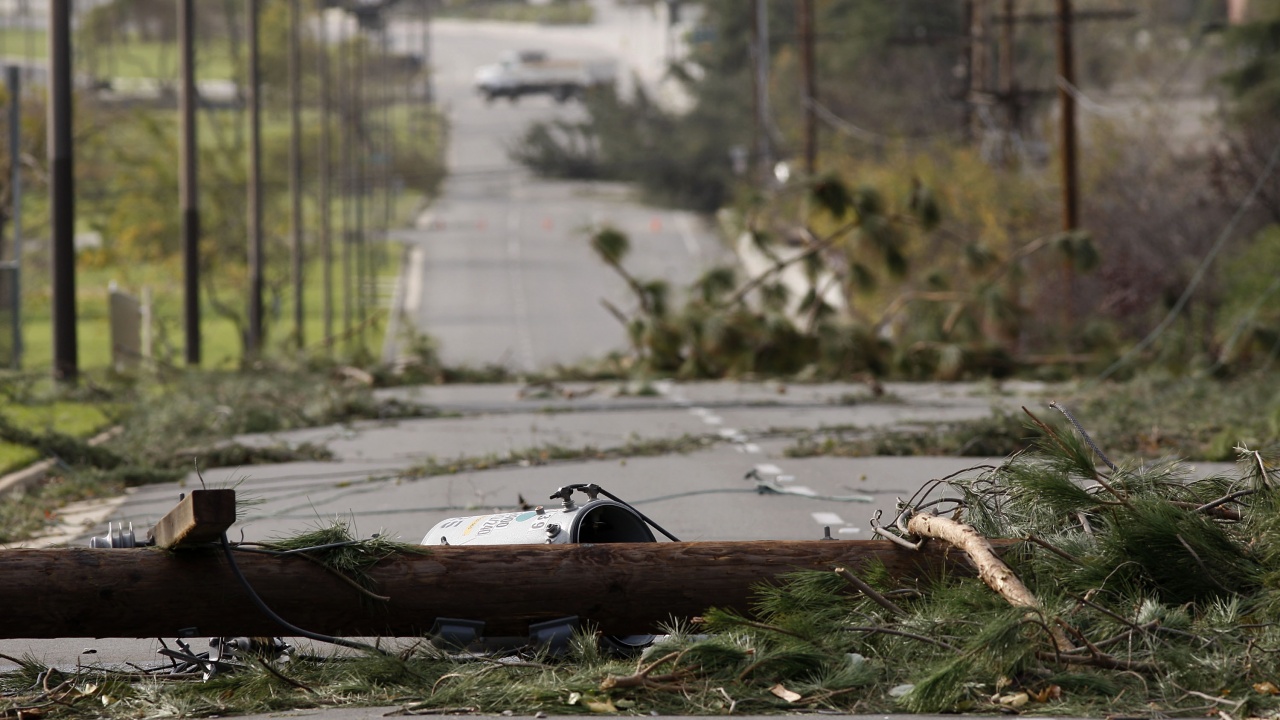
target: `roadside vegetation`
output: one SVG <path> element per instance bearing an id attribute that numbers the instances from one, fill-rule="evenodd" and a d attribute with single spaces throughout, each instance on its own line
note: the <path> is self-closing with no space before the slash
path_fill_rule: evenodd
<path id="1" fill-rule="evenodd" d="M 632 363 L 641 368 L 699 378 L 804 372 L 817 377 L 848 378 L 862 373 L 917 378 L 1127 376 L 1149 365 L 1222 376 L 1273 365 L 1280 350 L 1274 267 L 1280 210 L 1275 191 L 1280 135 L 1275 88 L 1274 8 L 1257 8 L 1242 25 L 1228 26 L 1213 3 L 1145 4 L 1131 20 L 1100 23 L 1076 38 L 1080 124 L 1081 209 L 1078 228 L 1063 232 L 1053 92 L 1023 96 L 1016 105 L 966 106 L 967 92 L 996 90 L 968 77 L 953 39 L 969 31 L 957 5 L 909 1 L 889 12 L 877 4 L 842 1 L 817 4 L 817 170 L 804 168 L 804 108 L 794 5 L 769 5 L 769 111 L 764 128 L 755 120 L 754 55 L 750 15 L 732 0 L 710 0 L 689 33 L 690 55 L 671 69 L 668 82 L 689 102 L 675 110 L 641 89 L 626 98 L 607 87 L 586 96 L 586 118 L 532 124 L 510 155 L 543 176 L 631 181 L 654 201 L 716 214 L 727 241 L 757 259 L 754 269 L 716 268 L 691 288 L 669 287 L 659 278 L 628 278 L 637 296 L 614 314 L 633 331 Z M 1020 88 L 1055 86 L 1051 26 L 1018 26 L 1014 68 Z M 588 240 L 612 271 L 624 267 L 627 238 L 611 228 L 593 228 Z M 1172 88 L 1219 109 L 1187 127 Z M 988 23 L 989 61 L 996 63 L 997 24 Z"/>
<path id="2" fill-rule="evenodd" d="M 857 427 L 794 433 L 789 456 L 947 454 L 1008 458 L 944 480 L 923 478 L 921 491 L 872 524 L 879 536 L 910 546 L 950 543 L 967 559 L 954 572 L 915 580 L 891 576 L 882 566 L 794 575 L 761 589 L 749 611 L 707 610 L 696 622 L 670 628 L 642 657 L 620 658 L 604 653 L 588 629 L 563 657 L 534 648 L 510 656 L 452 655 L 417 639 L 391 654 L 247 653 L 206 680 L 198 668 L 48 668 L 32 657 L 0 676 L 0 720 L 226 715 L 328 706 L 400 705 L 405 713 L 730 714 L 795 712 L 974 712 L 1155 718 L 1216 715 L 1224 720 L 1280 716 L 1280 19 L 1269 7 L 1250 16 L 1248 24 L 1202 33 L 1221 3 L 1142 4 L 1149 27 L 1080 34 L 1081 84 L 1089 93 L 1136 76 L 1151 88 L 1192 66 L 1223 104 L 1205 149 L 1171 153 L 1184 142 L 1154 102 L 1150 117 L 1099 113 L 1087 122 L 1083 229 L 1061 232 L 1055 167 L 1031 118 L 1047 118 L 1043 100 L 1028 99 L 1019 126 L 994 117 L 964 119 L 955 84 L 956 49 L 939 40 L 960 25 L 957 4 L 904 1 L 895 14 L 873 3 L 820 2 L 818 26 L 840 41 L 822 44 L 820 91 L 825 140 L 813 175 L 798 170 L 802 110 L 793 17 L 787 3 L 770 3 L 772 123 L 752 137 L 750 25 L 741 0 L 708 0 L 689 63 L 671 69 L 693 104 L 677 114 L 644 94 L 621 98 L 609 88 L 586 97 L 587 120 L 532 126 L 512 155 L 545 176 L 635 181 L 651 199 L 716 214 L 726 238 L 760 261 L 759 269 L 714 268 L 689 289 L 632 274 L 626 234 L 609 227 L 591 228 L 585 247 L 633 290 L 629 305 L 608 308 L 627 329 L 631 347 L 598 363 L 548 373 L 547 382 L 575 377 L 644 383 L 657 377 L 883 381 L 1023 377 L 1068 381 L 1061 399 L 1081 424 L 1051 412 L 996 414 L 992 419 L 872 435 Z M 85 94 L 78 106 L 84 226 L 103 237 L 103 247 L 82 252 L 79 269 L 98 286 L 118 272 L 125 287 L 156 291 L 159 357 L 123 375 L 106 369 L 100 288 L 81 290 L 92 369 L 76 389 L 0 375 L 0 470 L 53 456 L 60 465 L 39 485 L 0 501 L 0 543 L 47 531 L 68 503 L 176 479 L 195 467 L 326 459 L 323 446 L 237 443 L 236 436 L 371 419 L 436 417 L 434 408 L 377 399 L 373 387 L 408 382 L 513 381 L 504 367 L 445 368 L 430 337 L 411 338 L 412 358 L 384 367 L 372 360 L 383 329 L 367 293 L 335 296 L 354 319 L 324 346 L 296 348 L 288 339 L 286 128 L 282 103 L 268 110 L 271 345 L 263 358 L 247 359 L 239 350 L 244 326 L 244 128 L 238 113 L 227 108 L 202 109 L 201 182 L 209 189 L 202 301 L 220 320 L 209 325 L 210 370 L 177 369 L 177 215 L 172 108 L 123 108 Z M 444 126 L 413 105 L 374 120 L 364 140 L 387 152 L 378 185 L 324 210 L 308 200 L 307 226 L 325 216 L 344 230 L 359 201 L 389 229 L 442 177 Z M 407 473 L 417 476 L 694 451 L 722 442 L 718 435 L 634 442 L 614 448 L 544 446 L 501 455 L 430 460 Z M 84 56 L 117 78 L 154 76 L 173 82 L 163 39 L 104 44 L 132 24 L 114 11 L 145 12 L 146 3 L 103 3 L 80 31 L 105 43 Z M 223 48 L 207 80 L 242 76 L 235 4 L 199 4 L 210 39 Z M 361 568 L 345 553 L 358 545 L 344 527 L 284 541 L 281 548 L 349 542 L 311 555 L 359 582 Z M 406 87 L 419 80 L 412 58 L 381 58 L 357 38 L 331 48 L 334 62 L 353 53 Z M 1053 77 L 1048 37 L 1027 34 L 1019 46 L 1026 88 Z M 38 166 L 28 162 L 24 205 L 28 238 L 47 215 Z M 284 22 L 278 3 L 263 17 L 272 72 L 283 72 Z M 37 100 L 24 109 L 25 155 L 40 158 L 44 114 Z M 445 2 L 444 15 L 499 18 L 511 4 Z M 1184 461 L 1238 461 L 1235 471 L 1198 480 Z M 575 14 L 586 3 L 554 2 L 509 12 Z M 33 329 L 48 315 L 47 290 L 34 283 Z M 307 123 L 307 147 L 318 143 L 315 86 Z M 369 129 L 338 111 L 332 131 Z M 410 550 L 379 539 L 377 559 Z M 119 426 L 112 441 L 90 447 L 87 437 Z M 48 276 L 38 253 L 29 277 Z M 1009 564 L 1004 576 L 983 543 Z M 30 43 L 5 32 L 7 48 Z M 322 336 L 313 314 L 306 335 Z"/>
<path id="3" fill-rule="evenodd" d="M 974 569 L 914 579 L 895 577 L 879 565 L 792 574 L 776 586 L 761 587 L 749 613 L 711 608 L 692 623 L 674 626 L 638 659 L 604 653 L 590 629 L 578 633 L 563 656 L 536 649 L 512 654 L 456 654 L 420 641 L 375 652 L 335 655 L 260 645 L 226 660 L 212 679 L 195 663 L 118 671 L 89 667 L 51 670 L 32 658 L 8 658 L 21 668 L 0 677 L 0 709 L 14 716 L 71 717 L 90 711 L 98 716 L 225 715 L 313 707 L 399 705 L 406 714 L 451 713 L 662 714 L 952 712 L 1145 717 L 1217 714 L 1267 718 L 1280 711 L 1277 573 L 1278 454 L 1241 446 L 1238 471 L 1191 482 L 1179 463 L 1116 465 L 1086 437 L 1031 421 L 1040 433 L 1031 452 L 925 486 L 901 504 L 899 517 L 878 519 L 877 532 L 903 543 L 952 543 Z M 359 582 L 367 564 L 409 550 L 377 538 L 369 549 L 337 526 L 280 543 L 279 548 L 315 547 L 313 558 Z"/>
<path id="4" fill-rule="evenodd" d="M 1079 416 L 1089 418 L 1089 429 L 1116 457 L 1133 462 L 1172 460 L 1234 462 L 1240 446 L 1257 447 L 1280 439 L 1280 376 L 1274 373 L 1254 373 L 1231 380 L 1178 376 L 1151 372 L 1122 383 L 1105 383 L 1079 386 L 1063 385 L 1056 391 L 1057 399 Z M 1031 449 L 1035 437 L 1023 412 L 996 411 L 990 418 L 954 423 L 925 423 L 913 429 L 874 431 L 854 427 L 821 429 L 801 434 L 784 453 L 793 457 L 831 456 L 850 457 L 928 455 L 985 457 L 1010 455 Z"/>
<path id="5" fill-rule="evenodd" d="M 552 0 L 540 3 L 530 3 L 517 0 L 444 0 L 434 12 L 437 17 L 454 18 L 470 20 L 486 20 L 510 22 L 527 22 L 554 25 L 578 25 L 591 23 L 595 12 L 587 0 Z"/>

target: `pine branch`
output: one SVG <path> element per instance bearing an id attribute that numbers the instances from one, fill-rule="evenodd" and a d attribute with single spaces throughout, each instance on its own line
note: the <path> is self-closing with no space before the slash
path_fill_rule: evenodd
<path id="1" fill-rule="evenodd" d="M 845 568 L 841 567 L 833 571 L 840 576 L 877 604 L 898 616 L 906 616 L 907 612 L 886 598 L 864 581 Z"/>

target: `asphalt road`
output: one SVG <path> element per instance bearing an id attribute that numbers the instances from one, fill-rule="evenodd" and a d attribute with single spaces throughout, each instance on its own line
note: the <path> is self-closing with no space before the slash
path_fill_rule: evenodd
<path id="1" fill-rule="evenodd" d="M 235 486 L 245 514 L 231 532 L 247 540 L 269 539 L 337 521 L 348 523 L 357 537 L 380 533 L 417 543 L 440 520 L 512 510 L 522 499 L 551 506 L 550 493 L 568 483 L 596 483 L 631 503 L 681 540 L 819 539 L 827 527 L 836 539 L 867 539 L 875 512 L 892 513 L 898 497 L 907 497 L 928 480 L 996 460 L 976 458 L 800 458 L 787 455 L 797 430 L 849 426 L 869 429 L 984 416 L 994 404 L 1010 407 L 1037 403 L 1035 386 L 890 385 L 888 396 L 877 399 L 862 385 L 783 385 L 775 383 L 657 383 L 657 395 L 638 395 L 616 384 L 576 385 L 546 389 L 506 385 L 442 386 L 385 390 L 384 394 L 433 405 L 448 413 L 438 418 L 390 423 L 371 422 L 241 438 L 242 442 L 264 444 L 320 442 L 335 452 L 335 461 L 206 470 L 203 479 L 213 487 Z M 132 524 L 141 534 L 201 480 L 192 475 L 181 482 L 138 488 L 121 497 L 66 511 L 66 535 L 45 540 L 83 546 L 110 522 Z M 580 458 L 544 464 L 526 463 L 414 479 L 403 470 L 426 461 L 442 464 L 554 447 L 576 450 L 668 441 L 684 437 L 705 438 L 700 450 L 606 460 Z M 18 658 L 29 652 L 53 664 L 153 662 L 156 640 L 0 640 L 0 653 Z M 207 592 L 233 592 L 233 588 L 207 588 Z"/>
<path id="2" fill-rule="evenodd" d="M 639 39 L 652 34 L 652 15 L 607 13 L 605 23 L 579 28 L 536 27 L 498 23 L 434 22 L 431 35 L 435 94 L 450 123 L 447 163 L 450 173 L 441 196 L 410 230 L 398 234 L 409 246 L 399 294 L 403 325 L 438 339 L 443 360 L 455 365 L 499 364 L 518 372 L 597 358 L 627 345 L 623 327 L 600 303 L 603 298 L 625 310 L 635 306 L 625 283 L 594 256 L 587 243 L 590 230 L 608 224 L 628 233 L 633 243 L 628 268 L 642 278 L 661 278 L 681 289 L 713 264 L 731 262 L 732 255 L 696 215 L 641 205 L 627 187 L 610 183 L 552 182 L 535 178 L 508 158 L 508 151 L 533 121 L 580 121 L 585 115 L 577 102 L 559 104 L 545 95 L 487 103 L 470 86 L 475 68 L 494 61 L 503 50 L 542 49 L 557 58 L 618 61 L 620 77 L 650 74 L 649 67 L 662 61 L 659 44 L 633 42 L 622 48 L 618 38 L 629 28 Z M 406 350 L 403 335 L 390 337 L 383 354 L 391 360 Z"/>

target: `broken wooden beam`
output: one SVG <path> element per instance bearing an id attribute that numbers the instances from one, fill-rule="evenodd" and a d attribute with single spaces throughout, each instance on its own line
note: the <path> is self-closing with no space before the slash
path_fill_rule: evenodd
<path id="1" fill-rule="evenodd" d="M 484 621 L 488 636 L 526 635 L 530 624 L 574 615 L 611 635 L 651 633 L 672 620 L 687 620 L 717 606 L 749 614 L 754 587 L 799 569 L 830 571 L 836 567 L 859 568 L 874 560 L 902 579 L 930 577 L 944 566 L 964 567 L 964 555 L 937 545 L 915 552 L 883 540 L 823 540 L 430 547 L 425 554 L 397 553 L 367 571 L 375 591 L 390 598 L 386 603 L 371 599 L 307 558 L 235 552 L 235 557 L 246 578 L 267 605 L 287 621 L 306 630 L 337 636 L 415 636 L 427 633 L 438 617 Z M 0 638 L 232 636 L 269 636 L 289 634 L 252 604 L 217 548 L 176 553 L 155 549 L 0 549 Z"/>
<path id="2" fill-rule="evenodd" d="M 236 499 L 234 489 L 203 489 L 191 491 L 149 531 L 149 536 L 159 548 L 171 549 L 207 543 L 217 540 L 236 521 Z"/>

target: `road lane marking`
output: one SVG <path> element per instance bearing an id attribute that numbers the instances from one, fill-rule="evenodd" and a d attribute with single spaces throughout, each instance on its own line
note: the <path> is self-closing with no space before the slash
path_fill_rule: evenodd
<path id="1" fill-rule="evenodd" d="M 533 345 L 529 326 L 528 313 L 521 263 L 521 250 L 517 230 L 520 222 L 520 213 L 508 211 L 507 224 L 512 230 L 508 238 L 507 251 L 509 261 L 507 268 L 511 286 L 519 356 L 525 369 L 531 371 L 534 367 Z"/>
<path id="2" fill-rule="evenodd" d="M 411 249 L 409 256 L 409 266 L 407 277 L 405 308 L 411 314 L 416 315 L 421 306 L 423 290 L 423 283 L 425 253 L 421 246 L 416 246 Z"/>
<path id="3" fill-rule="evenodd" d="M 846 524 L 840 516 L 833 512 L 814 512 L 810 514 L 818 525 L 839 526 Z"/>
<path id="4" fill-rule="evenodd" d="M 676 225 L 686 250 L 691 257 L 696 258 L 701 255 L 700 248 L 695 238 L 689 215 L 684 213 L 680 213 L 676 215 Z"/>

